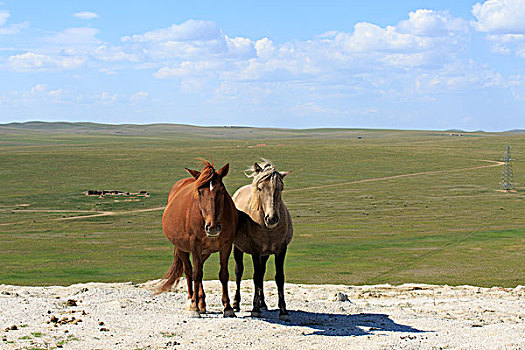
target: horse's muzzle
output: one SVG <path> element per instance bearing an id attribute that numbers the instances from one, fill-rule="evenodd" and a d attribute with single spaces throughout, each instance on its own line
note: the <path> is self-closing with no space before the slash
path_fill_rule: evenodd
<path id="1" fill-rule="evenodd" d="M 279 216 L 277 215 L 270 216 L 266 215 L 264 219 L 265 225 L 269 228 L 275 228 L 279 222 Z"/>
<path id="2" fill-rule="evenodd" d="M 210 226 L 209 224 L 205 224 L 204 230 L 208 237 L 214 238 L 219 236 L 219 235 L 222 231 L 222 225 L 220 224 L 218 224 L 214 226 Z"/>

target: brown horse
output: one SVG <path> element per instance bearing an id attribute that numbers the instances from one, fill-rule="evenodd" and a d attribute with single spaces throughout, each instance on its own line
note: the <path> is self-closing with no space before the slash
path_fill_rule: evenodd
<path id="1" fill-rule="evenodd" d="M 205 165 L 201 172 L 195 170 L 185 169 L 194 177 L 181 180 L 175 183 L 169 192 L 168 203 L 164 212 L 162 222 L 164 232 L 166 236 L 174 246 L 174 260 L 170 269 L 164 278 L 168 279 L 160 286 L 160 292 L 169 290 L 179 280 L 184 270 L 188 286 L 189 311 L 192 316 L 197 317 L 206 312 L 205 294 L 202 286 L 203 270 L 203 264 L 212 253 L 220 251 L 220 269 L 219 278 L 222 284 L 222 302 L 224 306 L 224 317 L 236 317 L 230 303 L 227 284 L 229 278 L 228 269 L 228 262 L 237 228 L 238 215 L 235 206 L 222 181 L 229 171 L 229 163 L 216 172 L 210 162 L 204 161 Z M 193 261 L 193 270 L 190 260 L 190 253 Z"/>
<path id="2" fill-rule="evenodd" d="M 237 288 L 234 300 L 234 307 L 235 311 L 240 311 L 240 284 L 244 270 L 243 259 L 243 253 L 251 254 L 254 267 L 254 284 L 255 290 L 253 302 L 252 317 L 261 317 L 261 308 L 267 309 L 263 291 L 263 283 L 267 260 L 271 254 L 275 254 L 275 261 L 276 273 L 275 278 L 278 290 L 278 304 L 280 311 L 279 316 L 281 320 L 290 321 L 284 298 L 284 274 L 283 267 L 288 245 L 292 239 L 293 229 L 291 217 L 281 198 L 281 194 L 284 188 L 283 179 L 290 172 L 277 172 L 274 167 L 268 160 L 261 166 L 255 163 L 251 174 L 246 176 L 253 177 L 252 184 L 242 187 L 233 195 L 233 199 L 238 209 L 245 213 L 239 213 L 239 227 L 237 235 L 234 241 L 234 256 L 236 264 L 235 268 Z"/>

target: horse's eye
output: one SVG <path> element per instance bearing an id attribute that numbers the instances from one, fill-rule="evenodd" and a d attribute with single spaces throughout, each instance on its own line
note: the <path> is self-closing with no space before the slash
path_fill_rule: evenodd
<path id="1" fill-rule="evenodd" d="M 262 189 L 258 187 L 257 189 L 258 191 L 262 191 Z"/>

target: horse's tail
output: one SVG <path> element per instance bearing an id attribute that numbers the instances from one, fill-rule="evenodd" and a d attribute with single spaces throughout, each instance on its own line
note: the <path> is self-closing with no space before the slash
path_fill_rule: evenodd
<path id="1" fill-rule="evenodd" d="M 183 272 L 183 265 L 182 260 L 179 255 L 176 247 L 174 250 L 174 259 L 170 269 L 163 278 L 164 280 L 157 290 L 157 294 L 165 292 L 171 289 L 174 284 L 176 287 Z"/>

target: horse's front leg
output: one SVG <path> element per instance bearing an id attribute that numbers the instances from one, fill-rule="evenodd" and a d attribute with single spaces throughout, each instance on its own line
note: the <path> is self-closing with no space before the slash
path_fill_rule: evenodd
<path id="1" fill-rule="evenodd" d="M 189 311 L 192 317 L 200 317 L 199 312 L 199 294 L 201 294 L 202 287 L 203 269 L 202 258 L 201 251 L 195 249 L 192 251 L 193 269 L 193 277 L 192 275 L 194 285 L 193 292 L 194 290 L 191 300 Z"/>
<path id="2" fill-rule="evenodd" d="M 236 279 L 236 291 L 234 299 L 233 307 L 234 311 L 240 311 L 241 295 L 240 293 L 241 287 L 242 276 L 244 271 L 243 256 L 243 252 L 238 248 L 234 246 L 235 273 Z"/>
<path id="3" fill-rule="evenodd" d="M 279 319 L 285 321 L 290 321 L 289 313 L 286 309 L 286 305 L 284 297 L 284 263 L 287 247 L 284 247 L 275 257 L 275 261 L 276 273 L 275 278 L 278 290 L 278 299 L 279 297 L 278 306 L 280 310 Z"/>
<path id="4" fill-rule="evenodd" d="M 254 271 L 253 279 L 254 281 L 254 291 L 253 308 L 251 312 L 251 317 L 261 317 L 261 300 L 263 280 L 263 275 L 261 265 L 261 259 L 259 254 L 252 254 L 252 259 Z"/>
<path id="5" fill-rule="evenodd" d="M 269 258 L 269 254 L 264 256 L 260 256 L 261 271 L 262 279 L 260 291 L 260 307 L 262 311 L 267 311 L 268 309 L 267 305 L 265 301 L 264 290 L 264 278 L 266 270 L 266 265 Z"/>
<path id="6" fill-rule="evenodd" d="M 220 267 L 219 278 L 221 282 L 222 286 L 222 301 L 224 308 L 224 317 L 236 317 L 233 309 L 230 304 L 230 301 L 228 293 L 228 288 L 227 284 L 229 279 L 228 264 L 229 257 L 231 253 L 232 246 L 230 245 L 229 247 L 225 247 L 220 250 Z"/>
<path id="7" fill-rule="evenodd" d="M 202 277 L 201 278 L 200 282 L 201 280 L 200 286 L 198 292 L 198 310 L 199 314 L 205 314 L 206 312 L 206 296 L 203 288 Z M 209 257 L 211 253 L 207 253 L 202 255 L 201 262 L 201 271 L 203 270 L 203 266 L 205 262 Z"/>

